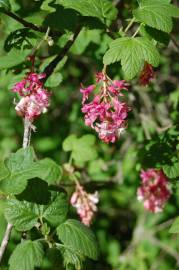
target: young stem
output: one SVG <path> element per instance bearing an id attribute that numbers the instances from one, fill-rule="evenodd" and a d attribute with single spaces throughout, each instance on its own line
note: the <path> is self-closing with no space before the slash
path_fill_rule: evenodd
<path id="1" fill-rule="evenodd" d="M 0 264 L 2 260 L 2 258 L 3 256 L 9 241 L 11 232 L 13 227 L 13 225 L 9 223 L 8 222 L 6 229 L 2 242 L 0 248 Z"/>
<path id="2" fill-rule="evenodd" d="M 129 24 L 128 24 L 124 31 L 126 33 L 130 28 L 133 24 L 135 20 L 135 18 L 131 19 L 131 20 Z"/>
<path id="3" fill-rule="evenodd" d="M 132 36 L 133 39 L 138 33 L 140 31 L 141 25 L 140 25 Z"/>
<path id="4" fill-rule="evenodd" d="M 30 120 L 29 122 L 29 120 L 25 118 L 24 121 L 24 130 L 23 143 L 23 147 L 24 149 L 28 147 L 30 145 L 31 131 L 31 126 L 32 124 Z"/>
<path id="5" fill-rule="evenodd" d="M 2 242 L 0 248 L 0 263 L 1 263 L 4 253 L 6 249 L 7 248 L 11 233 L 13 226 L 13 225 L 14 224 L 8 223 L 6 229 Z M 23 142 L 23 146 L 24 150 L 26 148 L 30 145 L 31 131 L 31 125 L 32 123 L 27 119 L 25 119 L 24 122 L 24 131 Z"/>

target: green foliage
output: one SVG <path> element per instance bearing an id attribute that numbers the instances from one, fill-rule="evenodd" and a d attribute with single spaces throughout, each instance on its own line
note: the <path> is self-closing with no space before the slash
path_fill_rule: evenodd
<path id="1" fill-rule="evenodd" d="M 53 200 L 48 207 L 44 207 L 44 211 L 42 217 L 43 218 L 44 218 L 48 221 L 50 225 L 54 226 L 58 226 L 60 224 L 65 221 L 68 210 L 68 206 L 67 199 L 66 195 L 63 193 L 58 194 L 60 195 L 55 196 Z"/>
<path id="2" fill-rule="evenodd" d="M 177 162 L 171 165 L 167 165 L 163 166 L 164 173 L 170 178 L 175 178 L 179 177 L 179 162 Z"/>
<path id="3" fill-rule="evenodd" d="M 56 0 L 56 2 L 62 5 L 66 8 L 70 8 L 74 9 L 80 13 L 84 16 L 90 16 L 99 18 L 102 22 L 105 22 L 106 19 L 110 20 L 110 21 L 115 19 L 117 14 L 117 11 L 110 1 L 106 0 L 85 0 L 87 1 L 79 0 L 74 1 L 72 0 Z"/>
<path id="4" fill-rule="evenodd" d="M 84 260 L 84 257 L 78 252 L 77 252 L 70 248 L 65 246 L 66 247 L 62 248 L 61 249 L 64 259 L 64 264 L 67 269 L 68 269 L 69 264 L 70 265 L 74 265 L 76 267 L 74 268 L 78 270 L 82 269 L 82 264 Z"/>
<path id="5" fill-rule="evenodd" d="M 93 259 L 97 259 L 98 255 L 97 245 L 96 240 L 91 230 L 87 227 L 78 221 L 70 219 L 63 223 L 57 228 L 57 233 L 59 238 L 67 248 L 68 249 L 74 250 L 76 252 Z"/>
<path id="6" fill-rule="evenodd" d="M 10 3 L 9 0 L 0 0 L 0 11 L 4 11 L 3 10 L 7 11 L 11 9 Z"/>
<path id="7" fill-rule="evenodd" d="M 7 170 L 5 171 L 5 175 L 1 177 L 0 186 L 0 190 L 6 193 L 13 194 L 18 194 L 22 192 L 26 188 L 27 184 L 27 180 L 37 177 L 45 181 L 50 184 L 56 181 L 60 180 L 61 174 L 61 170 L 59 166 L 52 160 L 47 158 L 39 161 L 35 161 L 34 153 L 32 147 L 24 149 L 19 149 L 15 154 L 11 154 L 9 158 L 5 160 L 3 167 L 5 166 Z M 8 175 L 6 174 L 8 169 Z"/>
<path id="8" fill-rule="evenodd" d="M 169 34 L 167 33 L 145 25 L 146 26 L 144 26 L 140 28 L 140 32 L 143 36 L 148 38 L 150 39 L 154 39 L 154 40 L 167 46 L 169 44 L 170 38 Z"/>
<path id="9" fill-rule="evenodd" d="M 167 1 L 159 0 L 140 0 L 139 3 L 139 8 L 133 11 L 134 16 L 136 20 L 147 25 L 157 29 L 168 33 L 171 32 L 173 24 L 172 23 L 172 17 L 179 17 L 179 8 L 178 8 L 171 4 Z"/>
<path id="10" fill-rule="evenodd" d="M 151 41 L 146 38 L 142 37 L 138 37 L 134 38 L 124 37 L 125 38 L 120 38 L 115 40 L 110 43 L 110 47 L 109 49 L 104 56 L 103 62 L 107 65 L 114 63 L 118 61 L 121 61 L 122 68 L 126 79 L 129 80 L 135 77 L 135 75 L 139 73 L 141 70 L 145 61 L 149 63 L 155 67 L 159 65 L 160 57 L 158 52 L 156 48 Z"/>
<path id="11" fill-rule="evenodd" d="M 6 209 L 5 216 L 8 222 L 14 225 L 17 230 L 21 231 L 25 231 L 29 230 L 35 226 L 37 224 L 38 216 L 34 208 L 34 205 L 30 203 L 24 201 L 24 202 L 19 201 L 14 199 L 12 199 L 8 201 L 8 204 Z"/>
<path id="12" fill-rule="evenodd" d="M 59 73 L 55 73 L 47 80 L 45 85 L 47 86 L 45 87 L 48 87 L 53 88 L 51 87 L 56 87 L 61 83 L 63 79 L 61 74 Z"/>
<path id="13" fill-rule="evenodd" d="M 83 163 L 94 159 L 97 157 L 97 153 L 95 148 L 94 147 L 95 141 L 95 137 L 92 135 L 85 135 L 80 138 L 77 138 L 76 135 L 69 135 L 71 136 L 67 137 L 63 143 L 63 147 L 64 151 L 71 151 L 71 156 L 74 160 L 75 162 L 79 163 Z"/>
<path id="14" fill-rule="evenodd" d="M 179 233 L 179 217 L 177 217 L 174 221 L 169 231 L 171 233 Z"/>
<path id="15" fill-rule="evenodd" d="M 0 70 L 11 68 L 20 64 L 25 61 L 25 59 L 28 53 L 27 51 L 22 51 L 20 54 L 19 51 L 16 49 L 15 49 L 11 51 L 7 54 L 3 56 L 1 56 L 1 60 L 2 60 L 0 63 Z"/>
<path id="16" fill-rule="evenodd" d="M 68 210 L 68 205 L 66 195 L 63 193 L 59 193 L 52 197 L 49 203 L 46 205 L 31 203 L 26 201 L 19 201 L 14 199 L 8 200 L 7 205 L 6 211 L 5 212 L 5 216 L 8 222 L 13 224 L 18 231 L 26 231 L 31 229 L 35 226 L 38 226 L 38 221 L 46 220 L 51 226 L 57 226 L 63 222 L 65 221 Z"/>
<path id="17" fill-rule="evenodd" d="M 40 267 L 41 265 L 44 254 L 43 248 L 41 243 L 37 241 L 26 240 L 24 241 L 18 245 L 17 245 L 10 258 L 9 263 L 10 267 L 8 268 L 11 270 L 34 270 L 35 267 Z"/>
<path id="18" fill-rule="evenodd" d="M 171 4 L 171 0 L 123 0 L 119 1 L 105 0 L 51 0 L 37 1 L 15 0 L 0 0 L 0 52 L 1 56 L 0 69 L 0 104 L 1 108 L 0 137 L 0 239 L 4 238 L 7 222 L 14 225 L 0 268 L 4 270 L 51 270 L 64 269 L 68 270 L 95 269 L 145 270 L 159 268 L 163 270 L 176 269 L 178 258 L 179 242 L 169 234 L 170 220 L 178 216 L 179 199 L 178 170 L 178 105 L 178 77 L 179 65 L 177 61 L 178 21 L 171 21 L 179 16 L 178 8 Z M 89 130 L 84 124 L 81 108 L 81 96 L 79 89 L 81 83 L 86 86 L 93 83 L 94 74 L 103 69 L 103 55 L 105 64 L 114 64 L 106 68 L 109 77 L 116 80 L 123 80 L 123 73 L 130 84 L 128 94 L 119 98 L 126 101 L 131 109 L 128 116 L 128 127 L 115 144 L 104 144 L 94 135 L 86 135 Z M 16 94 L 11 92 L 12 86 L 18 81 L 22 80 L 32 67 L 26 57 L 36 52 L 34 71 L 40 74 L 59 54 L 61 59 L 44 85 L 52 94 L 48 114 L 43 115 L 34 121 L 37 131 L 32 134 L 31 142 L 37 154 L 37 158 L 32 148 L 20 149 L 15 153 L 10 154 L 22 146 L 23 119 L 15 114 L 13 101 Z M 162 168 L 168 179 L 172 194 L 163 211 L 157 214 L 147 213 L 142 204 L 136 200 L 136 193 L 140 183 L 140 170 L 149 168 Z M 91 226 L 97 237 L 97 241 L 91 230 L 73 218 L 77 217 L 76 209 L 69 206 L 70 198 L 75 188 L 75 183 L 77 179 L 88 193 L 100 192 L 100 200 L 94 221 Z M 138 78 L 145 61 L 154 67 L 155 78 L 148 87 L 139 86 Z M 176 218 L 170 230 L 171 233 L 178 233 L 178 218 Z M 80 27 L 79 34 L 71 47 L 66 46 Z M 53 42 L 50 47 L 44 36 L 47 29 Z M 8 15 L 9 8 L 21 20 L 16 20 Z M 85 258 L 97 259 L 98 246 L 100 255 L 97 263 Z M 20 23 L 23 19 L 30 23 L 28 27 Z M 35 32 L 33 25 L 39 30 Z"/>

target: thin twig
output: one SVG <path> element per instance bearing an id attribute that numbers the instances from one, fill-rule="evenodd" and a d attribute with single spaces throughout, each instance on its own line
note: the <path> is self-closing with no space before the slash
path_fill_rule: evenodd
<path id="1" fill-rule="evenodd" d="M 0 264 L 2 259 L 2 258 L 8 244 L 10 237 L 10 236 L 13 226 L 12 224 L 8 223 L 7 226 L 3 239 L 1 244 L 0 251 Z"/>
<path id="2" fill-rule="evenodd" d="M 24 26 L 38 32 L 45 33 L 47 32 L 47 27 L 42 26 L 38 26 L 25 20 L 14 13 L 10 11 L 3 11 L 3 13 L 12 18 Z M 50 35 L 53 37 L 58 37 L 62 35 L 63 33 L 59 31 L 51 30 L 50 31 Z"/>
<path id="3" fill-rule="evenodd" d="M 179 45 L 174 35 L 170 34 L 172 35 L 170 36 L 173 43 L 179 52 Z"/>
<path id="4" fill-rule="evenodd" d="M 60 53 L 52 60 L 46 68 L 45 68 L 43 73 L 47 74 L 46 75 L 46 77 L 41 80 L 44 84 L 46 81 L 51 75 L 54 71 L 59 62 L 61 61 L 70 49 L 78 36 L 81 30 L 81 27 L 78 27 L 75 32 L 68 41 Z"/>
<path id="5" fill-rule="evenodd" d="M 1 263 L 4 253 L 6 249 L 7 248 L 11 233 L 13 226 L 13 225 L 14 224 L 8 223 L 6 229 L 2 242 L 0 248 L 0 263 Z M 32 124 L 28 119 L 25 119 L 24 122 L 24 130 L 23 143 L 23 147 L 24 149 L 28 147 L 30 143 L 31 132 L 31 128 Z"/>
<path id="6" fill-rule="evenodd" d="M 23 147 L 24 149 L 28 147 L 30 143 L 31 132 L 31 128 L 32 124 L 29 120 L 25 118 L 24 123 L 24 132 L 23 143 Z"/>

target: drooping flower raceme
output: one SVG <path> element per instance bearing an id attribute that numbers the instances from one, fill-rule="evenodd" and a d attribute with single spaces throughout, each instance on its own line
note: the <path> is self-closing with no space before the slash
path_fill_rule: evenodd
<path id="1" fill-rule="evenodd" d="M 99 196 L 97 190 L 94 194 L 88 193 L 86 192 L 82 186 L 78 183 L 77 183 L 75 192 L 73 193 L 70 201 L 72 205 L 72 206 L 76 208 L 82 222 L 83 223 L 88 226 L 91 224 L 93 218 L 96 211 L 97 211 L 97 207 L 96 205 L 99 201 Z"/>
<path id="2" fill-rule="evenodd" d="M 85 116 L 85 125 L 89 126 L 95 130 L 98 134 L 99 138 L 106 143 L 114 143 L 119 137 L 121 133 L 127 126 L 127 122 L 126 120 L 129 108 L 125 102 L 119 100 L 119 97 L 123 96 L 121 90 L 128 90 L 128 84 L 123 80 L 116 80 L 112 81 L 105 72 L 98 72 L 96 75 L 96 84 L 88 86 L 87 88 L 81 87 L 80 91 L 83 95 L 82 102 L 82 111 Z M 95 93 L 92 101 L 88 102 L 90 95 L 96 91 L 94 90 L 98 90 L 97 94 Z"/>
<path id="3" fill-rule="evenodd" d="M 143 86 L 147 86 L 154 77 L 155 73 L 154 75 L 154 71 L 152 65 L 146 62 L 144 65 L 144 67 L 140 75 L 139 82 L 139 84 Z"/>
<path id="4" fill-rule="evenodd" d="M 155 168 L 151 168 L 146 170 L 146 171 L 142 170 L 141 174 L 141 178 L 142 182 L 141 187 L 138 188 L 137 192 L 137 196 L 138 200 L 143 202 L 144 204 L 144 208 L 149 211 L 154 213 L 161 212 L 163 209 L 165 205 L 171 194 L 171 193 L 167 177 L 165 175 L 162 170 L 154 169 Z"/>
<path id="5" fill-rule="evenodd" d="M 13 92 L 14 92 L 18 93 L 21 98 L 19 102 L 17 103 L 15 108 L 18 114 L 23 117 L 29 119 L 27 120 L 32 121 L 38 117 L 41 113 L 45 113 L 46 112 L 49 105 L 49 102 L 50 94 L 45 88 L 44 90 L 43 84 L 40 80 L 46 76 L 45 74 L 39 74 L 32 72 L 31 72 L 27 74 L 27 76 L 21 81 L 16 83 L 13 88 Z"/>

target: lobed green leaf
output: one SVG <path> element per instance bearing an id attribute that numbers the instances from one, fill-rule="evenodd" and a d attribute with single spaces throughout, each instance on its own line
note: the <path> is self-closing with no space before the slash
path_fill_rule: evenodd
<path id="1" fill-rule="evenodd" d="M 119 38 L 115 40 L 110 43 L 110 47 L 109 49 L 104 56 L 103 60 L 104 64 L 108 65 L 116 62 L 121 61 L 122 68 L 126 79 L 129 80 L 135 77 L 135 75 L 139 73 L 142 70 L 144 62 L 145 61 L 149 63 L 153 66 L 155 67 L 159 65 L 160 60 L 160 56 L 156 48 L 150 40 L 144 37 L 138 37 L 134 38 L 126 37 L 122 37 L 124 38 Z"/>
<path id="2" fill-rule="evenodd" d="M 58 225 L 57 232 L 58 238 L 63 242 L 66 247 L 71 249 L 79 253 L 92 259 L 96 260 L 98 256 L 98 252 L 96 240 L 94 235 L 90 229 L 89 228 L 78 221 L 76 220 L 70 219 L 63 223 L 59 226 Z"/>
<path id="3" fill-rule="evenodd" d="M 43 248 L 42 244 L 37 241 L 25 240 L 27 241 L 24 241 L 18 245 L 17 245 L 12 254 L 9 261 L 9 270 L 33 270 L 36 268 L 34 267 L 39 267 L 41 266 L 44 254 Z"/>

